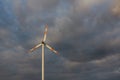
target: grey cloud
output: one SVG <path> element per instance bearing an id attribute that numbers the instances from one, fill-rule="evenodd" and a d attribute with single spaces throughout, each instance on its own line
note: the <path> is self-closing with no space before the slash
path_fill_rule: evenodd
<path id="1" fill-rule="evenodd" d="M 0 18 L 0 45 L 1 43 L 0 50 L 0 80 L 40 80 L 41 78 L 41 49 L 27 55 L 27 51 L 33 46 L 41 41 L 43 35 L 43 31 L 44 27 L 43 24 L 48 23 L 49 27 L 48 37 L 47 42 L 58 50 L 61 56 L 58 56 L 46 49 L 45 60 L 45 79 L 48 80 L 58 79 L 67 80 L 105 80 L 111 80 L 115 79 L 116 80 L 120 79 L 118 70 L 120 65 L 119 62 L 119 25 L 120 25 L 119 21 L 119 17 L 113 14 L 111 10 L 112 10 L 115 1 L 111 0 L 107 0 L 103 1 L 97 0 L 98 1 L 93 0 L 90 2 L 84 2 L 88 0 L 74 0 L 76 1 L 70 0 L 51 0 L 53 1 L 45 0 L 35 0 L 34 2 L 31 0 L 26 0 L 22 2 L 19 0 L 12 0 L 15 2 L 10 2 L 6 0 L 4 1 L 0 0 L 1 9 L 0 10 L 1 14 Z"/>
<path id="2" fill-rule="evenodd" d="M 118 0 L 116 0 L 114 4 L 114 6 L 112 6 L 112 11 L 114 15 L 119 17 L 120 15 L 120 5 L 119 7 L 120 3 L 119 5 L 120 1 Z"/>

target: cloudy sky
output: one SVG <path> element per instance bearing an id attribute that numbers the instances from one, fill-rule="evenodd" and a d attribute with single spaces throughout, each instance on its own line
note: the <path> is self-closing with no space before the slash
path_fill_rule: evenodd
<path id="1" fill-rule="evenodd" d="M 44 29 L 44 25 L 48 23 L 48 33 L 46 42 L 56 49 L 61 55 L 56 55 L 46 48 L 45 49 L 45 80 L 120 80 L 120 22 L 120 0 L 0 0 L 0 80 L 41 80 L 41 48 L 37 50 L 30 54 L 26 52 L 31 48 L 37 44 L 42 40 Z"/>

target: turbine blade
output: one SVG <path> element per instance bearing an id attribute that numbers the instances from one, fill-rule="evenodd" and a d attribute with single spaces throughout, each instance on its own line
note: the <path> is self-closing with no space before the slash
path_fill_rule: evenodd
<path id="1" fill-rule="evenodd" d="M 48 25 L 46 23 L 45 28 L 43 41 L 47 40 L 46 39 L 47 34 L 48 30 Z"/>
<path id="2" fill-rule="evenodd" d="M 41 46 L 42 44 L 41 43 L 35 46 L 31 49 L 30 48 L 29 52 L 32 52 Z"/>
<path id="3" fill-rule="evenodd" d="M 54 53 L 58 54 L 58 52 L 53 48 L 47 44 L 45 44 L 47 48 L 54 52 Z"/>

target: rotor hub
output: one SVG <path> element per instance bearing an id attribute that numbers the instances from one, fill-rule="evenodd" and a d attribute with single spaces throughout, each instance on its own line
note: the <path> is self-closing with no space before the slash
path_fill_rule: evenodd
<path id="1" fill-rule="evenodd" d="M 44 40 L 43 42 L 42 40 L 42 44 L 45 44 Z"/>

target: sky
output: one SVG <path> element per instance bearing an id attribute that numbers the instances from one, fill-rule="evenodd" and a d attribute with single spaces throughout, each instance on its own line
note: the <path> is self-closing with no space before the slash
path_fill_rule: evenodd
<path id="1" fill-rule="evenodd" d="M 53 47 L 58 51 L 60 55 L 57 55 L 50 51 L 49 49 L 45 48 L 45 80 L 120 80 L 120 22 L 120 0 L 0 0 L 0 80 L 41 80 L 41 48 L 31 53 L 27 53 L 32 47 L 41 42 L 43 36 L 44 28 L 45 24 L 48 24 L 48 31 L 46 43 L 50 44 Z"/>

